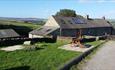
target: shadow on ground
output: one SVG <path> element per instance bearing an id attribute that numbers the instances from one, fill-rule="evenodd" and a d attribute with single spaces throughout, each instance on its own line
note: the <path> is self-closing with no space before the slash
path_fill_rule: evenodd
<path id="1" fill-rule="evenodd" d="M 15 67 L 7 69 L 4 70 L 30 70 L 30 66 L 21 66 L 19 67 Z"/>

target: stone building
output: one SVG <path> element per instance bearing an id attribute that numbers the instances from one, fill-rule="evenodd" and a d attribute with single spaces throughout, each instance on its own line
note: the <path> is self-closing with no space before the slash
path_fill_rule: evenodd
<path id="1" fill-rule="evenodd" d="M 56 16 L 52 16 L 47 20 L 46 24 L 42 26 L 43 27 L 37 29 L 30 32 L 29 35 L 30 38 L 40 37 L 49 36 L 47 35 L 52 36 L 50 35 L 56 36 L 54 35 L 69 37 L 75 37 L 77 32 L 81 32 L 82 35 L 95 36 L 101 36 L 107 34 L 111 34 L 112 32 L 112 25 L 108 22 L 110 21 L 105 20 L 105 17 L 104 17 L 101 19 L 95 19 L 89 18 L 88 14 L 87 17 L 88 18 L 80 17 L 70 17 Z"/>
<path id="2" fill-rule="evenodd" d="M 0 29 L 0 40 L 3 39 L 8 39 L 20 37 L 21 36 L 12 29 Z"/>

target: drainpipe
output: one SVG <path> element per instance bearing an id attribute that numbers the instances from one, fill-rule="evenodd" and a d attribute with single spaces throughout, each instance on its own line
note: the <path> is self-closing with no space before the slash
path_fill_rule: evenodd
<path id="1" fill-rule="evenodd" d="M 60 27 L 60 37 L 62 34 L 62 29 Z"/>
<path id="2" fill-rule="evenodd" d="M 112 26 L 111 29 L 111 33 L 109 34 L 113 35 L 113 30 L 114 30 Z"/>
<path id="3" fill-rule="evenodd" d="M 105 16 L 101 17 L 105 20 Z"/>
<path id="4" fill-rule="evenodd" d="M 89 20 L 89 15 L 86 15 L 87 20 Z"/>

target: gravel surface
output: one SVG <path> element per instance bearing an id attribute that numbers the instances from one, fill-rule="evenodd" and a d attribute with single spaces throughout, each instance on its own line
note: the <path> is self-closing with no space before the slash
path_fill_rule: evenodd
<path id="1" fill-rule="evenodd" d="M 100 48 L 96 54 L 89 60 L 87 61 L 89 62 L 87 62 L 83 65 L 82 70 L 115 70 L 115 41 L 110 41 L 106 43 L 105 43 L 102 48 Z"/>

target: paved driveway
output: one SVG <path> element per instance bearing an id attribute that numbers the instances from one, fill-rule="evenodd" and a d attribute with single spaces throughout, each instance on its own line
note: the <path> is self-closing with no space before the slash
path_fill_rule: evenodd
<path id="1" fill-rule="evenodd" d="M 82 70 L 115 70 L 115 41 L 110 41 L 106 43 L 105 43 L 102 48 L 100 48 L 96 54 L 82 67 Z"/>

